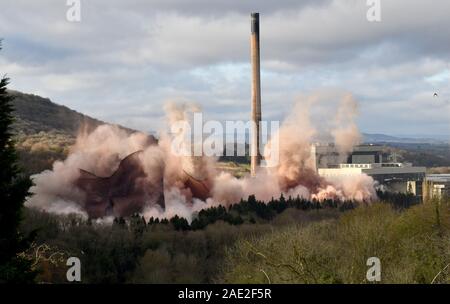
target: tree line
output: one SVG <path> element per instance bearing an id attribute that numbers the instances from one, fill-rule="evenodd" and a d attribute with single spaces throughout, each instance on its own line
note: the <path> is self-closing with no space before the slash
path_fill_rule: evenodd
<path id="1" fill-rule="evenodd" d="M 238 203 L 225 207 L 221 205 L 207 208 L 200 211 L 194 217 L 190 224 L 186 218 L 176 215 L 169 219 L 164 218 L 162 219 L 151 217 L 147 222 L 144 217 L 137 214 L 132 216 L 129 221 L 130 225 L 141 227 L 157 225 L 171 225 L 176 231 L 199 230 L 204 229 L 209 225 L 218 221 L 222 221 L 231 225 L 241 225 L 245 223 L 253 224 L 263 221 L 270 221 L 285 210 L 290 208 L 305 211 L 311 210 L 334 209 L 342 212 L 354 209 L 360 202 L 349 200 L 345 201 L 328 199 L 322 201 L 314 200 L 309 200 L 298 196 L 285 198 L 283 194 L 277 199 L 272 198 L 269 202 L 257 200 L 255 196 L 251 195 L 246 199 L 241 199 Z M 396 208 L 408 208 L 418 203 L 417 197 L 411 194 L 397 193 L 378 191 L 377 194 L 380 201 L 391 205 Z M 119 225 L 126 226 L 126 220 L 123 218 L 114 218 L 114 224 Z"/>

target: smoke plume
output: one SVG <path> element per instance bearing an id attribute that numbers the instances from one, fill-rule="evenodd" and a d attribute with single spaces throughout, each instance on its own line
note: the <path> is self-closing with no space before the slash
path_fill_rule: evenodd
<path id="1" fill-rule="evenodd" d="M 359 131 L 355 122 L 356 117 L 358 113 L 358 106 L 356 101 L 351 94 L 347 94 L 342 98 L 334 123 L 334 129 L 332 132 L 336 146 L 341 155 L 345 155 L 352 151 L 353 147 L 361 142 L 361 135 Z"/>

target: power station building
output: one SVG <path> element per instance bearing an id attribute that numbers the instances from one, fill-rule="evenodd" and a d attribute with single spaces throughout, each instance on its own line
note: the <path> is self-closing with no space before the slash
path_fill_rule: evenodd
<path id="1" fill-rule="evenodd" d="M 333 144 L 324 145 L 318 144 L 314 144 L 311 150 L 313 160 L 315 164 L 316 170 L 320 176 L 326 177 L 332 179 L 347 176 L 358 175 L 364 173 L 370 176 L 388 191 L 407 193 L 411 193 L 418 197 L 422 197 L 422 185 L 426 175 L 426 167 L 415 167 L 408 163 L 388 162 L 384 162 L 382 147 L 377 145 L 364 145 L 356 146 L 353 151 L 349 155 L 344 157 Z"/>
<path id="2" fill-rule="evenodd" d="M 316 170 L 319 175 L 330 179 L 363 174 L 371 176 L 380 186 L 389 191 L 413 194 L 424 201 L 431 197 L 449 195 L 450 187 L 450 175 L 440 177 L 431 175 L 426 176 L 426 167 L 415 167 L 408 163 L 402 163 L 394 161 L 386 161 L 392 157 L 383 157 L 383 150 L 381 145 L 357 145 L 350 154 L 343 156 L 334 144 L 314 144 L 311 148 L 311 157 Z M 261 90 L 260 67 L 260 34 L 259 13 L 251 13 L 251 34 L 250 38 L 252 74 L 251 97 L 251 120 L 252 124 L 251 137 L 251 175 L 255 176 L 261 161 L 261 156 L 258 150 L 261 139 L 260 129 L 261 113 Z"/>
<path id="3" fill-rule="evenodd" d="M 441 199 L 450 197 L 450 174 L 430 174 L 426 176 L 426 177 L 423 183 L 423 201 L 426 202 L 433 198 Z"/>

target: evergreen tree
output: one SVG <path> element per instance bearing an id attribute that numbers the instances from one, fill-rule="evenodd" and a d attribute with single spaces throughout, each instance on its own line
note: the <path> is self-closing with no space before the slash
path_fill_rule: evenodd
<path id="1" fill-rule="evenodd" d="M 7 86 L 9 82 L 9 78 L 3 77 L 0 81 L 0 282 L 5 283 L 29 283 L 33 282 L 35 276 L 35 272 L 31 270 L 31 262 L 19 254 L 27 249 L 29 245 L 30 238 L 25 238 L 19 231 L 19 227 L 22 217 L 21 211 L 26 198 L 29 194 L 29 189 L 32 183 L 29 177 L 25 177 L 22 173 L 18 165 L 18 159 L 12 138 L 11 130 L 11 126 L 13 122 L 13 116 L 12 97 L 7 91 Z"/>
<path id="2" fill-rule="evenodd" d="M 175 230 L 180 231 L 178 230 L 186 231 L 190 229 L 190 226 L 187 220 L 184 218 L 177 215 L 176 215 L 170 219 L 170 222 L 173 226 Z"/>

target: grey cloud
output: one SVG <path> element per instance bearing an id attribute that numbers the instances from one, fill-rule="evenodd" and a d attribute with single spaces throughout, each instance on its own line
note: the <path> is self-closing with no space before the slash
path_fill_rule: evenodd
<path id="1" fill-rule="evenodd" d="M 407 113 L 410 106 L 424 106 L 429 91 L 439 90 L 444 98 L 450 94 L 448 82 L 432 84 L 424 80 L 449 68 L 450 38 L 448 34 L 450 2 L 445 0 L 427 1 L 382 1 L 382 23 L 370 23 L 365 19 L 367 8 L 365 1 L 208 1 L 204 0 L 190 1 L 144 1 L 82 0 L 82 23 L 70 23 L 65 20 L 66 1 L 54 0 L 29 1 L 16 0 L 3 2 L 0 14 L 0 36 L 5 37 L 4 48 L 0 54 L 0 68 L 12 76 L 14 88 L 50 97 L 54 100 L 91 115 L 145 130 L 157 128 L 162 116 L 161 106 L 165 100 L 182 98 L 199 102 L 210 116 L 216 118 L 244 118 L 248 116 L 250 95 L 249 36 L 249 12 L 261 11 L 261 46 L 263 74 L 263 100 L 265 117 L 281 119 L 297 94 L 325 88 L 338 88 L 353 92 L 361 102 L 361 128 L 375 132 L 381 118 L 383 127 L 393 130 L 413 128 L 420 129 L 425 117 L 433 122 L 423 127 L 436 132 L 447 132 L 448 108 L 443 104 L 428 106 L 424 116 L 401 114 L 396 119 L 395 112 Z"/>

